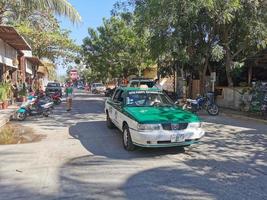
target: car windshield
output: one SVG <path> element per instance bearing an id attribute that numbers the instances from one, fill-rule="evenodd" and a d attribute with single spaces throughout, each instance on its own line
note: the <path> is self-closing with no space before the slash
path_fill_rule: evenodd
<path id="1" fill-rule="evenodd" d="M 49 83 L 48 82 L 47 87 L 60 87 L 60 83 Z"/>
<path id="2" fill-rule="evenodd" d="M 126 97 L 126 106 L 141 107 L 164 106 L 171 106 L 175 105 L 173 103 L 167 96 L 160 92 L 154 91 L 129 91 Z"/>
<path id="3" fill-rule="evenodd" d="M 96 87 L 103 87 L 104 85 L 100 83 L 95 84 Z"/>
<path id="4" fill-rule="evenodd" d="M 146 85 L 150 88 L 151 88 L 155 85 L 154 81 L 133 81 L 130 83 L 130 87 L 139 87 L 141 85 Z"/>

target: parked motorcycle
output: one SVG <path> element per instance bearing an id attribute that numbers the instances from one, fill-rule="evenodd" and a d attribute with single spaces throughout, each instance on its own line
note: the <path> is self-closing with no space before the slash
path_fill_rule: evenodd
<path id="1" fill-rule="evenodd" d="M 16 114 L 16 119 L 18 119 L 20 121 L 24 121 L 27 117 L 29 115 L 42 115 L 46 117 L 48 117 L 52 112 L 54 102 L 43 102 L 38 99 L 38 97 L 34 96 L 32 96 L 28 98 L 27 102 L 23 103 L 17 111 Z"/>
<path id="2" fill-rule="evenodd" d="M 62 101 L 61 99 L 61 95 L 59 93 L 55 93 L 50 96 L 52 101 L 53 101 L 55 105 L 59 105 Z"/>
<path id="3" fill-rule="evenodd" d="M 215 116 L 219 114 L 219 109 L 217 105 L 215 104 L 213 96 L 213 93 L 208 93 L 204 96 L 198 96 L 195 100 L 193 99 L 187 99 L 185 104 L 183 105 L 183 109 L 186 110 L 188 110 L 195 113 L 201 110 L 205 110 L 207 111 L 209 115 Z"/>

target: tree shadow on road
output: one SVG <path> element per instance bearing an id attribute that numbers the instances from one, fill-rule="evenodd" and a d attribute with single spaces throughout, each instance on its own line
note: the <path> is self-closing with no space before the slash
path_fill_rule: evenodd
<path id="1" fill-rule="evenodd" d="M 74 125 L 69 128 L 69 134 L 73 137 L 79 140 L 85 149 L 89 152 L 96 156 L 104 156 L 109 158 L 118 159 L 132 159 L 146 157 L 151 157 L 172 154 L 184 153 L 184 149 L 175 147 L 173 148 L 139 148 L 135 151 L 131 152 L 124 150 L 122 143 L 122 135 L 118 129 L 107 129 L 105 121 L 92 121 L 90 122 L 81 122 Z"/>

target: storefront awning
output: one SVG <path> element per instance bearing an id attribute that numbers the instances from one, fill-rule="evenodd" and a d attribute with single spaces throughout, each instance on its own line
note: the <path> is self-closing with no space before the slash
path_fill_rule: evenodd
<path id="1" fill-rule="evenodd" d="M 14 27 L 8 26 L 0 26 L 0 38 L 3 40 L 11 46 L 17 50 L 31 50 L 31 48 L 30 46 L 22 36 L 18 33 Z"/>
<path id="2" fill-rule="evenodd" d="M 40 60 L 38 57 L 24 57 L 31 62 L 33 64 L 39 66 L 44 66 L 44 65 Z"/>

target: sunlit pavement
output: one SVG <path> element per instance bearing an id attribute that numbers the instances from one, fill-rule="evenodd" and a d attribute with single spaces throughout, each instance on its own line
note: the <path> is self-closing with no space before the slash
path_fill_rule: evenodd
<path id="1" fill-rule="evenodd" d="M 215 199 L 239 200 L 248 199 L 267 199 L 267 125 L 262 124 L 251 121 L 242 121 L 221 116 L 216 117 L 202 116 L 207 133 L 202 143 L 183 150 L 178 148 L 158 149 L 139 149 L 133 152 L 128 152 L 123 149 L 121 133 L 117 130 L 110 130 L 105 126 L 104 98 L 98 95 L 86 94 L 82 92 L 75 94 L 74 109 L 69 113 L 65 111 L 65 103 L 57 107 L 53 116 L 48 118 L 30 118 L 24 124 L 33 128 L 37 133 L 47 135 L 41 142 L 28 144 L 0 146 L 0 200 L 17 199 L 131 199 L 186 199 L 190 200 Z"/>

